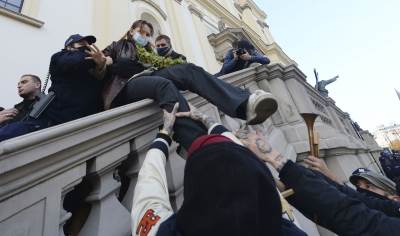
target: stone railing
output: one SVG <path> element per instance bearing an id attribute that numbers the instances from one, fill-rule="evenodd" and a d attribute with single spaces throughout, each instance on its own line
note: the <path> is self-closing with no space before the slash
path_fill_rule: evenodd
<path id="1" fill-rule="evenodd" d="M 63 235 L 63 226 L 72 214 L 63 209 L 64 198 L 70 192 L 85 178 L 85 182 L 89 183 L 91 190 L 84 200 L 90 204 L 91 209 L 86 221 L 82 228 L 80 235 L 128 235 L 130 231 L 130 214 L 128 210 L 131 199 L 122 201 L 126 206 L 120 203 L 117 198 L 119 190 L 121 184 L 115 180 L 115 173 L 121 163 L 130 159 L 135 159 L 124 172 L 125 177 L 135 179 L 139 168 L 140 152 L 152 138 L 146 139 L 160 123 L 161 114 L 156 107 L 150 105 L 151 101 L 147 100 L 88 117 L 0 143 L 0 235 Z"/>
<path id="2" fill-rule="evenodd" d="M 133 192 L 141 164 L 162 120 L 162 113 L 149 99 L 138 102 L 6 141 L 0 143 L 0 236 L 23 235 L 44 235 L 48 236 L 61 235 L 127 235 L 131 234 L 130 213 L 132 205 Z M 252 91 L 260 88 L 271 92 L 278 97 L 279 111 L 260 126 L 274 147 L 286 156 L 295 161 L 309 150 L 305 125 L 298 112 L 314 112 L 324 108 L 327 119 L 332 120 L 332 125 L 320 120 L 315 124 L 321 135 L 321 146 L 325 157 L 333 156 L 330 167 L 339 174 L 347 175 L 349 168 L 363 166 L 363 160 L 368 163 L 368 157 L 360 154 L 368 151 L 366 144 L 360 141 L 355 143 L 355 137 L 336 126 L 341 120 L 333 117 L 340 109 L 330 109 L 334 104 L 318 95 L 305 80 L 305 76 L 294 66 L 285 67 L 277 65 L 249 68 L 220 78 L 236 86 L 245 87 Z M 173 208 L 178 209 L 182 202 L 184 160 L 178 157 L 173 148 L 166 168 Z M 185 97 L 192 103 L 231 129 L 238 128 L 243 121 L 231 118 L 223 114 L 205 100 L 191 93 L 185 93 Z M 303 220 L 303 228 L 308 232 L 316 232 L 315 225 Z M 314 100 L 321 105 L 314 105 Z"/>

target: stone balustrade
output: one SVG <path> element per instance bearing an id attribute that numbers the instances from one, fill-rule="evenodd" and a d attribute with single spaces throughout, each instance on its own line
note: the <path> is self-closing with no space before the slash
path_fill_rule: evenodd
<path id="1" fill-rule="evenodd" d="M 75 235 L 127 235 L 131 234 L 130 214 L 134 189 L 141 164 L 162 120 L 162 113 L 149 99 L 138 102 L 16 138 L 0 143 L 0 236 L 21 235 L 44 235 L 49 236 L 70 234 Z M 336 173 L 348 177 L 352 167 L 368 166 L 370 161 L 368 144 L 358 137 L 351 126 L 349 117 L 337 107 L 332 100 L 321 97 L 305 80 L 305 75 L 295 66 L 284 67 L 278 63 L 270 66 L 260 66 L 243 70 L 221 77 L 227 82 L 250 90 L 261 89 L 272 92 L 278 98 L 279 110 L 268 120 L 259 126 L 275 148 L 294 161 L 299 161 L 308 151 L 308 139 L 305 125 L 299 113 L 304 112 L 316 112 L 322 116 L 315 124 L 321 139 L 321 154 Z M 178 209 L 182 202 L 184 161 L 175 152 L 176 145 L 174 145 L 167 166 L 167 171 L 170 193 L 174 209 Z M 205 100 L 194 94 L 185 92 L 185 97 L 192 103 L 231 129 L 239 128 L 243 121 L 226 116 Z M 308 232 L 317 232 L 314 224 L 302 219 L 304 229 Z"/>

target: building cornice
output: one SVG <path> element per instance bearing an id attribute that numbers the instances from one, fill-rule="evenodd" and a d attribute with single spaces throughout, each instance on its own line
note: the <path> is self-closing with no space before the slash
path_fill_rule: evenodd
<path id="1" fill-rule="evenodd" d="M 202 13 L 200 9 L 197 8 L 194 4 L 190 4 L 188 7 L 189 11 L 193 14 L 197 16 L 201 19 L 205 18 L 204 17 L 204 14 Z"/>
<path id="2" fill-rule="evenodd" d="M 151 6 L 161 15 L 164 20 L 167 20 L 167 15 L 161 8 L 158 4 L 151 0 L 131 0 L 132 2 L 136 2 L 140 1 L 146 3 Z"/>
<path id="3" fill-rule="evenodd" d="M 256 3 L 255 4 L 253 0 L 247 0 L 248 3 L 247 3 L 253 11 L 260 16 L 261 16 L 262 19 L 266 19 L 267 18 L 267 14 L 262 10 L 260 9 Z"/>
<path id="4" fill-rule="evenodd" d="M 267 15 L 264 11 L 259 8 L 252 0 L 246 0 L 248 1 L 244 2 L 241 3 L 237 1 L 234 2 L 234 5 L 239 12 L 243 12 L 246 9 L 250 9 L 253 13 L 258 14 L 256 15 L 262 18 L 262 19 L 266 19 Z"/>
<path id="5" fill-rule="evenodd" d="M 251 27 L 242 21 L 231 13 L 224 7 L 216 1 L 207 0 L 195 1 L 207 9 L 212 13 L 221 17 L 223 17 L 228 26 L 234 28 L 242 28 L 248 35 L 256 45 L 255 46 L 260 49 L 261 52 L 265 54 L 270 50 L 274 50 L 278 52 L 281 56 L 285 63 L 290 64 L 297 64 L 287 56 L 279 46 L 275 43 L 268 45 L 265 42 Z"/>

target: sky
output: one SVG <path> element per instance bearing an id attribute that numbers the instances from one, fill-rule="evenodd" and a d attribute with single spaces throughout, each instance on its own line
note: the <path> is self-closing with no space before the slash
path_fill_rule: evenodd
<path id="1" fill-rule="evenodd" d="M 359 123 L 361 128 L 373 131 L 380 125 L 393 122 L 400 123 L 400 102 L 395 92 L 395 88 L 400 90 L 400 1 L 396 0 L 334 0 L 254 0 L 259 7 L 268 15 L 266 21 L 275 40 L 290 58 L 296 61 L 299 67 L 307 76 L 307 80 L 310 84 L 315 85 L 314 68 L 319 72 L 319 78 L 325 80 L 339 75 L 338 81 L 328 85 L 329 95 L 343 111 L 348 112 L 353 120 Z"/>

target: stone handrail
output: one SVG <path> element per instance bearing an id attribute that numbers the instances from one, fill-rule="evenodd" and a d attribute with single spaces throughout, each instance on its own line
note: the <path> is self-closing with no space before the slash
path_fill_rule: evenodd
<path id="1" fill-rule="evenodd" d="M 62 208 L 64 196 L 74 188 L 85 176 L 92 184 L 93 190 L 86 199 L 92 206 L 92 210 L 81 231 L 80 235 L 107 235 L 130 234 L 130 215 L 128 210 L 121 205 L 115 197 L 120 185 L 113 177 L 114 170 L 132 153 L 141 148 L 135 140 L 147 135 L 156 129 L 161 121 L 161 114 L 158 108 L 151 104 L 152 100 L 145 100 L 137 103 L 121 107 L 27 135 L 2 142 L 0 148 L 0 235 L 14 235 L 18 232 L 32 232 L 25 235 L 63 235 L 63 224 L 72 216 Z M 113 207 L 115 215 L 106 213 L 104 207 Z M 12 224 L 22 219 L 25 223 L 22 228 L 20 224 Z"/>

